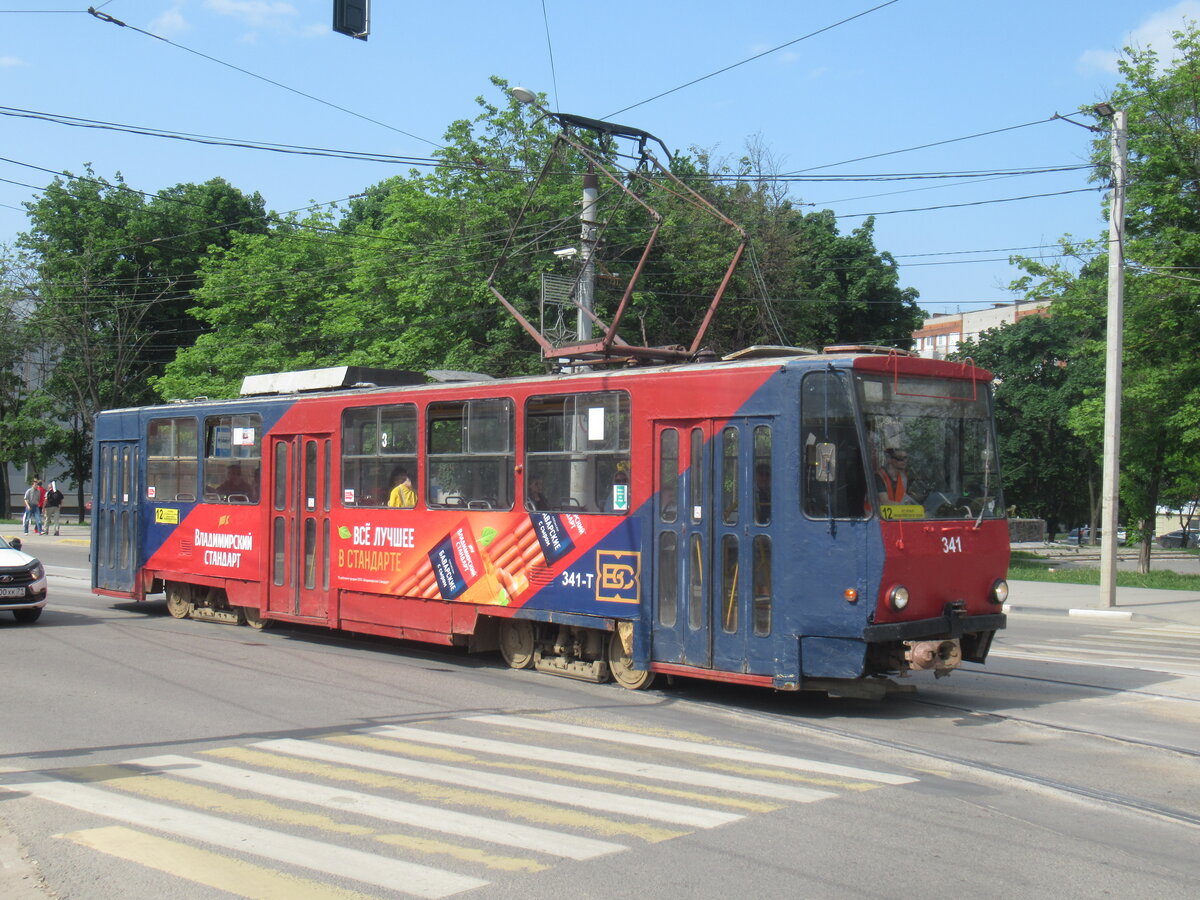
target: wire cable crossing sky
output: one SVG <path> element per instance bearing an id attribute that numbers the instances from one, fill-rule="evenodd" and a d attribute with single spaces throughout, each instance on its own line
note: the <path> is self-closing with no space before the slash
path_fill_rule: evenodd
<path id="1" fill-rule="evenodd" d="M 1200 0 L 1098 0 L 1085 5 L 1012 0 L 1001 17 L 992 6 L 930 0 L 833 0 L 819 5 L 761 0 L 737 15 L 712 0 L 610 1 L 602 9 L 551 0 L 522 0 L 502 6 L 470 0 L 454 5 L 374 4 L 370 42 L 348 40 L 330 29 L 328 0 L 115 0 L 78 7 L 0 1 L 0 130 L 7 153 L 0 161 L 0 243 L 11 244 L 29 225 L 24 209 L 58 173 L 91 171 L 151 196 L 174 185 L 223 178 L 246 193 L 261 192 L 270 210 L 301 211 L 339 203 L 408 168 L 445 164 L 435 151 L 451 125 L 509 101 L 490 81 L 493 76 L 549 94 L 554 111 L 621 121 L 662 137 L 674 154 L 702 153 L 731 178 L 774 187 L 803 209 L 830 210 L 846 232 L 874 217 L 874 244 L 897 260 L 901 285 L 918 289 L 922 308 L 943 313 L 1011 300 L 1017 269 L 994 248 L 1032 248 L 1039 259 L 1066 260 L 1058 241 L 1094 242 L 1106 233 L 1102 183 L 1092 181 L 1091 144 L 1102 136 L 1059 123 L 1107 98 L 1120 77 L 1116 61 L 1128 44 L 1171 52 L 1171 32 L 1200 17 Z M 828 188 L 832 183 L 910 180 L 891 194 Z M 932 189 L 931 203 L 899 199 L 901 193 Z"/>

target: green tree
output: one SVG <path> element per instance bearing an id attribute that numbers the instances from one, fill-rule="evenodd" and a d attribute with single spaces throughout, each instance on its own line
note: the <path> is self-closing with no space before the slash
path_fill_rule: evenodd
<path id="1" fill-rule="evenodd" d="M 1070 427 L 1072 412 L 1095 381 L 1095 358 L 1078 352 L 1083 340 L 1074 325 L 1061 317 L 1032 316 L 982 333 L 977 340 L 963 343 L 955 358 L 968 359 L 996 375 L 995 406 L 1006 503 L 1019 517 L 1046 518 L 1049 534 L 1087 519 L 1095 524 L 1100 474 L 1094 449 Z"/>
<path id="2" fill-rule="evenodd" d="M 35 202 L 27 203 L 31 228 L 20 236 L 21 301 L 28 314 L 25 331 L 45 359 L 27 402 L 42 419 L 47 445 L 66 458 L 69 476 L 80 488 L 90 476 L 92 422 L 98 410 L 142 403 L 154 398 L 149 384 L 181 346 L 189 346 L 197 339 L 196 321 L 187 314 L 198 268 L 210 250 L 228 245 L 233 234 L 265 229 L 261 197 L 245 195 L 222 180 L 175 186 L 149 198 L 126 187 L 118 174 L 113 183 L 99 177 L 88 167 L 85 175 L 57 177 Z"/>
<path id="3" fill-rule="evenodd" d="M 479 115 L 450 124 L 433 171 L 408 173 L 371 186 L 344 211 L 275 223 L 266 233 L 237 238 L 227 250 L 211 254 L 193 296 L 200 335 L 193 348 L 183 350 L 154 384 L 162 397 L 232 395 L 244 374 L 343 364 L 414 369 L 469 369 L 496 375 L 525 374 L 543 369 L 533 341 L 495 299 L 486 285 L 494 272 L 497 289 L 536 327 L 543 273 L 573 276 L 578 259 L 566 263 L 552 252 L 579 242 L 582 153 L 557 141 L 557 125 L 511 98 L 504 80 L 492 79 L 504 102 L 479 101 Z M 723 182 L 727 172 L 713 172 L 706 157 L 678 155 L 671 169 L 738 221 L 747 221 L 756 263 L 737 272 L 704 344 L 720 353 L 763 342 L 907 341 L 920 316 L 913 291 L 898 288 L 894 262 L 874 249 L 871 222 L 847 235 L 839 235 L 832 214 L 801 214 L 775 183 Z M 678 193 L 634 174 L 627 177 L 663 223 L 620 329 L 629 342 L 659 346 L 691 341 L 737 245 L 738 233 L 711 214 L 681 201 Z M 600 249 L 595 310 L 610 321 L 655 222 L 647 208 L 602 175 Z M 603 161 L 617 160 L 614 141 L 577 128 L 572 137 Z"/>
<path id="4" fill-rule="evenodd" d="M 1129 127 L 1124 338 L 1121 456 L 1121 497 L 1126 515 L 1140 538 L 1139 570 L 1148 570 L 1156 511 L 1162 496 L 1177 496 L 1200 481 L 1200 358 L 1194 350 L 1200 341 L 1200 284 L 1193 275 L 1200 267 L 1200 121 L 1200 32 L 1194 24 L 1175 35 L 1175 55 L 1165 63 L 1151 50 L 1127 49 L 1120 65 L 1123 80 L 1113 92 L 1112 106 L 1128 111 Z M 1030 275 L 1016 285 L 1038 296 L 1053 296 L 1052 314 L 1081 328 L 1080 354 L 1103 359 L 1103 339 L 1091 329 L 1106 319 L 1106 256 L 1099 256 L 1076 273 L 1061 265 L 1046 266 L 1028 260 L 1020 261 Z M 1100 378 L 1071 413 L 1072 428 L 1100 454 L 1103 426 L 1103 385 Z M 1110 141 L 1106 132 L 1097 136 L 1092 150 L 1099 180 L 1110 179 Z"/>

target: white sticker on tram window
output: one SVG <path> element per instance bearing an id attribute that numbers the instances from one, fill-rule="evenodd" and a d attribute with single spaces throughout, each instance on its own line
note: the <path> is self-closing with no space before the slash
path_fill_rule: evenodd
<path id="1" fill-rule="evenodd" d="M 315 498 L 309 496 L 306 500 L 307 509 L 312 510 L 316 509 L 316 503 Z"/>
<path id="2" fill-rule="evenodd" d="M 147 487 L 147 499 L 154 499 L 156 496 L 156 487 L 152 485 Z"/>
<path id="3" fill-rule="evenodd" d="M 344 494 L 343 499 L 345 504 L 349 505 L 355 503 L 355 491 L 352 487 L 344 490 Z"/>
<path id="4" fill-rule="evenodd" d="M 603 407 L 590 407 L 588 410 L 588 441 L 604 441 L 605 420 L 604 413 L 605 411 Z"/>
<path id="5" fill-rule="evenodd" d="M 234 427 L 232 437 L 232 442 L 234 446 L 252 446 L 255 442 L 255 429 L 251 427 Z"/>

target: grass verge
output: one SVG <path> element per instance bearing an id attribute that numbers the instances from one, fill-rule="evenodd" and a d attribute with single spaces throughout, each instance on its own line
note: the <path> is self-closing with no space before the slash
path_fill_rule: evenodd
<path id="1" fill-rule="evenodd" d="M 1100 585 L 1100 571 L 1098 567 L 1061 566 L 1058 560 L 1046 559 L 1027 551 L 1013 551 L 1008 574 L 1009 580 L 1016 580 L 1091 585 Z M 1117 586 L 1171 590 L 1200 591 L 1200 576 L 1183 574 L 1164 570 L 1153 570 L 1143 575 L 1135 572 L 1117 571 Z"/>

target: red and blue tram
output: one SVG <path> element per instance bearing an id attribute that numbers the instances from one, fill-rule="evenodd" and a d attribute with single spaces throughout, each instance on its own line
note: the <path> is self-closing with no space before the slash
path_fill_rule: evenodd
<path id="1" fill-rule="evenodd" d="M 507 664 L 641 689 L 660 673 L 771 687 L 879 696 L 891 675 L 924 668 L 944 675 L 963 661 L 984 662 L 995 632 L 1003 626 L 1009 549 L 987 370 L 871 348 L 827 348 L 825 352 L 762 350 L 711 362 L 495 380 L 460 372 L 431 376 L 341 368 L 247 378 L 240 398 L 105 411 L 96 420 L 92 579 L 96 594 L 140 601 L 163 591 L 171 614 L 261 626 L 275 620 L 500 652 Z"/>

